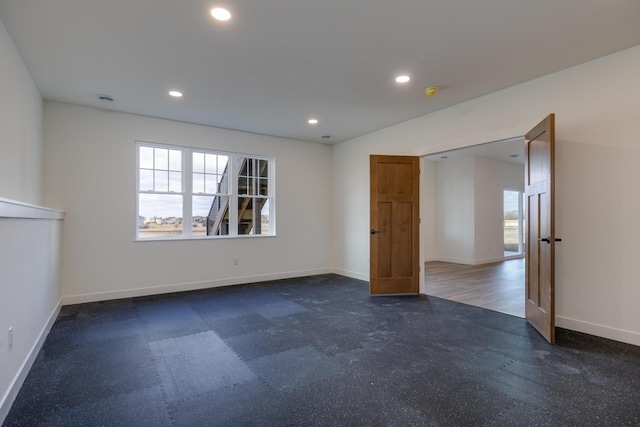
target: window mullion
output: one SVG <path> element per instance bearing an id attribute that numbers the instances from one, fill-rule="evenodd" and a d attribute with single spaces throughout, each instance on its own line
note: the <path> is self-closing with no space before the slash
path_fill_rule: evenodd
<path id="1" fill-rule="evenodd" d="M 152 168 L 153 174 L 153 189 L 155 192 L 156 186 L 156 180 L 155 176 L 156 172 L 155 151 L 156 149 L 157 148 L 153 147 L 153 160 L 152 158 L 153 164 L 153 170 Z"/>
<path id="2" fill-rule="evenodd" d="M 269 213 L 270 228 L 269 233 L 274 236 L 276 232 L 276 223 L 275 196 L 274 185 L 275 179 L 275 168 L 274 161 L 272 158 L 268 163 L 268 167 L 267 182 L 268 187 L 267 195 L 268 193 Z"/>
<path id="3" fill-rule="evenodd" d="M 258 184 L 259 180 L 259 163 L 258 159 L 254 158 L 252 160 L 252 192 L 253 198 L 252 202 L 253 210 L 252 218 L 254 235 L 258 225 L 257 222 L 261 216 L 260 212 L 258 212 L 258 206 L 259 202 L 258 198 L 259 188 Z"/>
<path id="4" fill-rule="evenodd" d="M 238 236 L 238 220 L 237 216 L 238 210 L 238 176 L 239 170 L 237 170 L 238 162 L 238 156 L 235 154 L 229 156 L 229 207 L 229 236 Z"/>
<path id="5" fill-rule="evenodd" d="M 185 148 L 182 153 L 182 171 L 183 169 L 182 178 L 183 202 L 183 236 L 186 238 L 191 238 L 192 234 L 193 215 L 192 214 L 192 158 L 191 149 Z"/>
<path id="6" fill-rule="evenodd" d="M 135 157 L 136 161 L 135 180 L 136 184 L 135 203 L 136 208 L 135 227 L 135 233 L 134 235 L 136 239 L 139 238 L 139 222 L 140 212 L 139 208 L 140 204 L 139 200 L 140 188 L 140 156 L 141 144 L 136 143 L 135 148 Z"/>

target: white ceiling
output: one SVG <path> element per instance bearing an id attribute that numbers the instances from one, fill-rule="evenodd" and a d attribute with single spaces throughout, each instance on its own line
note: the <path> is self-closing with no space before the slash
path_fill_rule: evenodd
<path id="1" fill-rule="evenodd" d="M 476 156 L 486 157 L 502 161 L 520 164 L 524 167 L 524 137 L 519 137 L 511 139 L 487 143 L 464 148 L 437 153 L 423 157 L 433 161 L 443 161 L 456 158 Z"/>
<path id="2" fill-rule="evenodd" d="M 0 0 L 0 16 L 45 99 L 315 142 L 335 143 L 419 116 L 577 64 L 640 44 L 640 1 L 632 0 L 303 0 Z M 227 23 L 213 21 L 208 10 L 220 4 L 230 9 L 234 17 Z M 392 79 L 401 72 L 412 76 L 411 83 L 399 87 Z M 441 93 L 431 100 L 423 94 L 427 86 L 440 86 Z M 114 96 L 115 102 L 106 106 L 95 97 L 102 92 Z M 181 89 L 185 95 L 178 101 L 166 94 L 171 89 Z M 321 122 L 312 128 L 305 121 L 316 116 Z M 324 133 L 333 136 L 328 140 L 320 139 Z"/>

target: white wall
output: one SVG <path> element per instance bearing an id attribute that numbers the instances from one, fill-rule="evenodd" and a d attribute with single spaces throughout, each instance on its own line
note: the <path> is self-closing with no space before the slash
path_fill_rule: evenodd
<path id="1" fill-rule="evenodd" d="M 474 237 L 475 233 L 474 208 L 475 199 L 474 188 L 474 157 L 462 157 L 438 161 L 436 167 L 436 215 L 435 220 L 437 252 L 437 259 L 441 261 L 469 264 L 473 264 L 475 254 Z"/>
<path id="2" fill-rule="evenodd" d="M 421 165 L 420 196 L 421 210 L 421 229 L 423 256 L 424 261 L 433 261 L 437 259 L 438 253 L 437 237 L 436 218 L 437 213 L 436 208 L 436 196 L 437 192 L 436 183 L 436 172 L 437 162 L 423 158 Z"/>
<path id="3" fill-rule="evenodd" d="M 589 322 L 586 328 L 588 332 L 640 345 L 640 311 L 636 305 L 640 297 L 640 277 L 638 273 L 640 226 L 638 215 L 640 208 L 639 186 L 640 182 L 640 153 L 638 148 L 621 148 L 562 139 L 556 143 L 556 234 L 564 240 L 557 245 L 556 268 L 556 311 L 561 317 L 559 323 L 569 328 L 585 329 L 584 321 Z M 611 124 L 613 134 L 625 129 L 635 132 L 640 114 L 623 122 Z M 610 136 L 603 136 L 603 141 L 609 141 Z"/>
<path id="4" fill-rule="evenodd" d="M 480 264 L 499 261 L 504 258 L 504 189 L 524 191 L 524 165 L 507 162 L 480 156 L 476 156 L 474 161 L 475 207 L 474 264 Z"/>
<path id="5" fill-rule="evenodd" d="M 640 312 L 629 305 L 640 299 L 639 279 L 632 270 L 638 258 L 637 238 L 640 234 L 630 216 L 640 210 L 640 197 L 635 197 L 640 176 L 640 168 L 629 166 L 640 164 L 640 147 L 637 142 L 637 121 L 640 116 L 640 79 L 636 76 L 640 65 L 640 46 L 556 73 L 336 145 L 333 150 L 334 168 L 334 270 L 364 278 L 368 277 L 367 255 L 368 251 L 368 157 L 370 153 L 385 154 L 421 155 L 523 135 L 551 112 L 556 112 L 557 162 L 556 227 L 564 242 L 557 245 L 556 303 L 558 325 L 640 345 Z M 594 175 L 602 179 L 595 183 Z M 446 96 L 445 90 L 438 96 Z"/>
<path id="6" fill-rule="evenodd" d="M 66 211 L 63 240 L 62 282 L 66 303 L 150 294 L 328 272 L 331 156 L 328 146 L 202 126 L 56 103 L 45 102 L 45 199 L 49 205 Z M 276 156 L 277 237 L 176 241 L 134 242 L 135 220 L 135 144 L 137 140 Z M 233 266 L 233 257 L 239 257 L 239 265 Z"/>
<path id="7" fill-rule="evenodd" d="M 55 214 L 53 218 L 43 209 L 26 206 L 22 202 L 34 204 L 41 203 L 42 183 L 42 98 L 8 35 L 2 22 L 0 22 L 0 130 L 0 425 L 5 417 L 59 308 L 61 291 L 58 279 L 59 271 L 60 215 Z M 14 334 L 13 347 L 8 344 L 8 328 L 13 326 Z M 29 216 L 42 216 L 43 211 L 45 218 L 35 219 Z"/>
<path id="8" fill-rule="evenodd" d="M 42 197 L 42 99 L 32 79 L 7 32 L 4 24 L 0 21 L 0 99 L 0 197 L 40 205 Z"/>
<path id="9" fill-rule="evenodd" d="M 59 284 L 60 233 L 62 214 L 20 204 L 3 198 L 0 202 L 0 270 L 1 274 L 0 299 L 0 424 L 6 416 L 61 306 L 61 290 Z M 8 341 L 8 328 L 13 327 L 13 346 Z M 13 212 L 16 207 L 21 213 Z"/>
<path id="10" fill-rule="evenodd" d="M 435 161 L 424 159 L 423 166 L 427 172 L 422 174 L 421 186 L 428 188 L 424 192 L 425 197 L 421 201 L 425 214 L 422 220 L 424 230 L 434 230 L 435 239 L 429 234 L 423 235 L 423 245 L 425 253 L 425 261 L 442 261 L 473 265 L 498 261 L 504 258 L 503 231 L 503 189 L 524 190 L 524 165 L 478 156 L 467 156 Z"/>
<path id="11" fill-rule="evenodd" d="M 332 218 L 332 252 L 331 265 L 336 273 L 363 280 L 369 281 L 369 241 L 370 237 L 369 216 L 369 154 L 393 154 L 393 150 L 383 145 L 377 144 L 370 149 L 359 144 L 342 143 L 333 146 L 332 155 L 333 170 L 331 214 Z"/>

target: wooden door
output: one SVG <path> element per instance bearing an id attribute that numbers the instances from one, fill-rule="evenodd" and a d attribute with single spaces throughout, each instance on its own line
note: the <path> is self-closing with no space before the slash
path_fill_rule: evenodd
<path id="1" fill-rule="evenodd" d="M 419 253 L 419 158 L 407 156 L 391 156 L 371 155 L 370 160 L 370 291 L 371 295 L 391 294 L 418 293 L 420 268 Z"/>
<path id="2" fill-rule="evenodd" d="M 552 113 L 525 136 L 525 190 L 527 203 L 526 216 L 526 304 L 525 312 L 527 321 L 534 327 L 551 343 L 555 343 L 555 290 L 554 286 L 555 270 L 554 261 L 555 251 L 554 202 L 555 136 L 554 138 L 555 124 L 554 116 Z"/>

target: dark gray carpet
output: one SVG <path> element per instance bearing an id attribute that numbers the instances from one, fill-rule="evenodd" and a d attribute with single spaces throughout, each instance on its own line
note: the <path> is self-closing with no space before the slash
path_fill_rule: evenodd
<path id="1" fill-rule="evenodd" d="M 3 426 L 358 426 L 595 425 L 640 426 L 640 348 L 559 329 L 555 346 L 549 345 L 522 319 L 439 299 L 423 297 L 369 297 L 367 283 L 334 275 L 326 275 L 243 286 L 64 307 L 36 360 Z"/>

